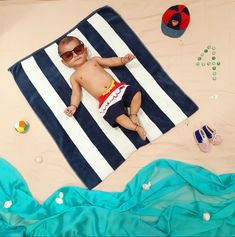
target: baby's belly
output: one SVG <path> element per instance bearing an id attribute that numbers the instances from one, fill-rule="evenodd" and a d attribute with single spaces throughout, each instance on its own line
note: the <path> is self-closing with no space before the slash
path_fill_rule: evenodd
<path id="1" fill-rule="evenodd" d="M 105 91 L 111 86 L 112 80 L 107 81 L 102 83 L 95 83 L 92 85 L 88 86 L 84 86 L 84 90 L 85 88 L 88 92 L 90 94 L 97 99 L 102 95 L 104 91 Z"/>

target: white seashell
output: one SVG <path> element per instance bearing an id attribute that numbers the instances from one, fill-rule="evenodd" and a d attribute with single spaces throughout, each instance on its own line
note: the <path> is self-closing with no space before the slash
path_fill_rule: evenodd
<path id="1" fill-rule="evenodd" d="M 63 203 L 63 199 L 61 198 L 57 198 L 55 199 L 56 203 L 61 204 Z"/>
<path id="2" fill-rule="evenodd" d="M 145 190 L 149 190 L 151 187 L 151 182 L 149 181 L 146 185 L 146 183 L 142 185 L 142 188 Z"/>
<path id="3" fill-rule="evenodd" d="M 60 198 L 63 198 L 64 196 L 63 192 L 60 192 L 59 195 Z"/>
<path id="4" fill-rule="evenodd" d="M 203 214 L 203 218 L 205 221 L 209 221 L 210 219 L 210 213 L 206 212 L 204 213 Z"/>
<path id="5" fill-rule="evenodd" d="M 6 201 L 4 204 L 4 208 L 10 208 L 12 205 L 12 201 L 10 200 Z"/>

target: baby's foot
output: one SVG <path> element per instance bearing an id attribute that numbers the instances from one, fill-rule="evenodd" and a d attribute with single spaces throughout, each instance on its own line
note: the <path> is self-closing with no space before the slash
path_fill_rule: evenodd
<path id="1" fill-rule="evenodd" d="M 129 117 L 132 122 L 136 125 L 140 126 L 140 124 L 137 114 L 130 114 Z"/>
<path id="2" fill-rule="evenodd" d="M 145 141 L 146 139 L 146 132 L 143 127 L 142 127 L 138 125 L 136 125 L 135 131 L 137 132 L 141 139 Z"/>

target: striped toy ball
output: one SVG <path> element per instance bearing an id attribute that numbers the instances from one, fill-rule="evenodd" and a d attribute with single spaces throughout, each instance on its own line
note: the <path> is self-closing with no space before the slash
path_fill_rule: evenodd
<path id="1" fill-rule="evenodd" d="M 20 133 L 26 133 L 28 131 L 29 127 L 29 123 L 27 121 L 23 120 L 20 120 L 16 122 L 15 125 L 15 130 Z"/>

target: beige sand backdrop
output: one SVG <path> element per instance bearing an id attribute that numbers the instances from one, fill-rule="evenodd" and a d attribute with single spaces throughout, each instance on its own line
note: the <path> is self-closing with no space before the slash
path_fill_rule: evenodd
<path id="1" fill-rule="evenodd" d="M 107 191 L 121 191 L 138 170 L 152 161 L 163 157 L 199 165 L 217 173 L 235 172 L 235 70 L 235 0 L 187 0 L 182 1 L 142 0 L 47 0 L 36 1 L 30 0 L 0 1 L 0 120 L 0 155 L 14 165 L 24 177 L 33 195 L 39 202 L 43 202 L 50 194 L 60 187 L 66 185 L 84 186 L 70 167 L 50 135 L 39 119 L 33 111 L 18 88 L 12 76 L 7 70 L 12 64 L 52 41 L 69 30 L 90 13 L 94 10 L 105 5 L 111 6 L 121 15 L 140 38 L 153 55 L 177 84 L 195 101 L 200 108 L 196 114 L 150 144 L 133 153 L 126 162 L 96 188 Z M 182 37 L 175 39 L 163 35 L 160 28 L 162 15 L 167 8 L 176 4 L 185 4 L 189 9 L 191 16 L 191 21 L 188 28 Z M 206 124 L 217 130 L 224 140 L 223 144 L 213 148 L 211 152 L 207 154 L 201 152 L 195 143 L 192 135 L 193 131 Z M 208 67 L 199 67 L 195 65 L 197 57 L 207 45 L 216 46 L 216 57 L 221 63 L 217 70 L 217 79 L 212 81 L 212 70 Z M 20 119 L 25 119 L 29 121 L 31 126 L 27 134 L 18 134 L 14 129 L 14 123 Z"/>

